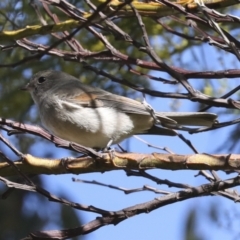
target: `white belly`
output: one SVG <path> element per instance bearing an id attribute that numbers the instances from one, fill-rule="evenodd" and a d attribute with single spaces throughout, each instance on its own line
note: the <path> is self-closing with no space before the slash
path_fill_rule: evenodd
<path id="1" fill-rule="evenodd" d="M 128 114 L 120 112 L 113 108 L 100 107 L 96 108 L 81 107 L 80 105 L 62 100 L 51 98 L 51 102 L 47 98 L 39 105 L 45 104 L 44 108 L 40 107 L 40 114 L 42 122 L 50 132 L 57 136 L 66 140 L 80 144 L 87 147 L 96 148 L 105 148 L 112 139 L 113 143 L 117 143 L 132 135 L 145 132 L 152 127 L 153 123 L 152 117 L 148 115 Z"/>
<path id="2" fill-rule="evenodd" d="M 89 147 L 105 148 L 111 139 L 113 143 L 117 143 L 130 136 L 134 134 L 134 127 L 132 119 L 126 113 L 118 112 L 112 108 L 90 108 L 82 107 L 80 108 L 75 106 L 72 108 L 68 106 L 68 108 L 64 108 L 62 104 L 60 105 L 61 109 L 59 111 L 59 104 L 54 106 L 55 107 L 50 106 L 48 112 L 45 112 L 44 117 L 42 121 L 46 128 L 55 135 L 66 140 L 80 144 Z"/>

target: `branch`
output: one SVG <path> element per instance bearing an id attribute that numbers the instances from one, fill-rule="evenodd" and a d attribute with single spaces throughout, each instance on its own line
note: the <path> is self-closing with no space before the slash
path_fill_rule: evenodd
<path id="1" fill-rule="evenodd" d="M 50 239 L 50 237 L 54 238 L 63 239 L 86 234 L 94 231 L 101 227 L 112 224 L 116 225 L 117 224 L 131 217 L 144 213 L 149 213 L 154 210 L 170 204 L 197 197 L 210 195 L 214 195 L 216 192 L 240 185 L 240 179 L 238 175 L 236 178 L 228 179 L 224 181 L 219 181 L 207 184 L 204 184 L 197 187 L 190 188 L 166 195 L 156 198 L 151 201 L 139 204 L 123 209 L 119 211 L 109 211 L 108 213 L 104 212 L 101 217 L 98 217 L 94 220 L 77 228 L 60 230 L 41 231 L 32 233 L 28 236 L 28 239 Z"/>
<path id="2" fill-rule="evenodd" d="M 124 153 L 114 152 L 113 154 L 107 153 L 102 154 L 101 158 L 97 157 L 82 156 L 77 158 L 55 159 L 45 159 L 36 157 L 29 154 L 24 155 L 22 160 L 16 161 L 13 163 L 25 174 L 70 174 L 68 173 L 79 174 L 97 172 L 103 172 L 115 170 L 121 170 L 125 169 L 136 170 L 161 169 L 176 170 L 201 170 L 205 169 L 210 170 L 239 170 L 240 162 L 240 154 L 223 154 L 219 155 L 199 154 L 187 155 L 169 154 L 151 153 L 153 154 Z M 4 177 L 17 175 L 17 172 L 6 162 L 0 162 L 0 175 Z"/>
<path id="3" fill-rule="evenodd" d="M 71 19 L 66 21 L 53 24 L 43 25 L 45 26 L 39 25 L 28 26 L 25 28 L 9 31 L 0 31 L 0 39 L 3 41 L 17 40 L 35 35 L 46 35 L 52 33 L 61 32 L 73 29 L 77 27 L 81 26 L 82 23 L 78 20 Z M 153 16 L 160 17 L 173 15 L 177 13 L 177 11 L 164 4 L 152 2 L 148 3 L 133 1 L 133 7 L 138 11 L 140 15 L 145 16 Z M 111 12 L 118 9 L 120 7 L 123 9 L 119 11 L 123 17 L 124 16 L 130 15 L 134 16 L 132 9 L 124 3 L 117 0 L 113 0 L 108 4 L 107 8 L 108 8 L 107 12 Z M 214 9 L 231 6 L 237 4 L 236 0 L 211 0 L 213 1 L 204 0 L 205 5 L 210 8 L 214 8 Z M 188 0 L 180 0 L 175 3 L 191 11 L 197 11 L 197 6 L 193 0 L 190 4 Z M 82 22 L 86 21 L 93 16 L 91 13 L 86 13 L 81 15 Z M 105 3 L 109 1 L 103 0 L 99 0 L 99 2 Z M 53 4 L 56 1 L 46 1 Z M 95 18 L 95 22 L 99 19 Z"/>

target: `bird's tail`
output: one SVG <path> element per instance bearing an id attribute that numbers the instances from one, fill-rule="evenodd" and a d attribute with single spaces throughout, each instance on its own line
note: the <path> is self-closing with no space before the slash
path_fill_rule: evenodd
<path id="1" fill-rule="evenodd" d="M 213 124 L 219 122 L 215 119 L 217 119 L 217 115 L 212 113 L 202 112 L 162 112 L 160 113 L 156 113 L 156 116 L 160 121 L 163 126 L 167 126 L 174 125 L 174 123 L 166 122 L 162 119 L 171 119 L 175 121 L 178 125 L 197 126 L 204 126 L 211 127 Z"/>

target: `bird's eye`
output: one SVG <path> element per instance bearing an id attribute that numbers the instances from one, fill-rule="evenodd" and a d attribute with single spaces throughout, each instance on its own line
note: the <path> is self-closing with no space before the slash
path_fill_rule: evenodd
<path id="1" fill-rule="evenodd" d="M 38 78 L 38 83 L 40 84 L 46 81 L 46 78 L 42 76 Z"/>

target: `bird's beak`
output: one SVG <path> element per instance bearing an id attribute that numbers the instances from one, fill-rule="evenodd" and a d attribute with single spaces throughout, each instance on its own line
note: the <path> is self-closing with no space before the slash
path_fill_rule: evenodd
<path id="1" fill-rule="evenodd" d="M 28 91 L 30 90 L 29 83 L 27 84 L 23 87 L 19 88 L 21 89 L 19 90 Z"/>

